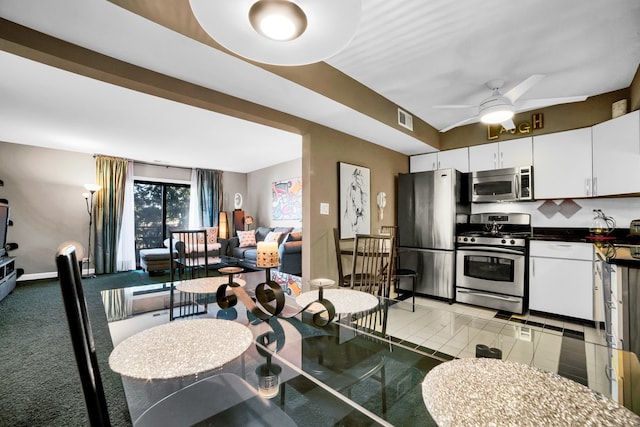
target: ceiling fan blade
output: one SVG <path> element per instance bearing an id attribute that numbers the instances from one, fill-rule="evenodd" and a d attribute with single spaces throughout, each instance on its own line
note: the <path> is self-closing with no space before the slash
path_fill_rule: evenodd
<path id="1" fill-rule="evenodd" d="M 523 111 L 555 105 L 563 104 L 567 103 L 580 102 L 586 100 L 588 96 L 575 96 L 571 97 L 545 98 L 526 100 L 519 102 L 516 106 L 518 112 Z"/>
<path id="2" fill-rule="evenodd" d="M 456 127 L 476 122 L 480 121 L 478 116 L 474 116 L 469 118 L 451 125 L 447 127 L 440 130 L 440 132 L 446 132 Z"/>
<path id="3" fill-rule="evenodd" d="M 439 109 L 462 109 L 477 108 L 477 105 L 464 105 L 448 104 L 446 105 L 437 105 L 432 107 L 432 108 Z"/>
<path id="4" fill-rule="evenodd" d="M 526 92 L 546 76 L 542 74 L 534 74 L 523 81 L 502 95 L 509 99 L 513 103 L 518 99 Z"/>
<path id="5" fill-rule="evenodd" d="M 511 119 L 509 119 L 502 122 L 501 121 L 502 128 L 503 126 L 505 130 L 512 130 L 516 128 L 514 121 Z"/>

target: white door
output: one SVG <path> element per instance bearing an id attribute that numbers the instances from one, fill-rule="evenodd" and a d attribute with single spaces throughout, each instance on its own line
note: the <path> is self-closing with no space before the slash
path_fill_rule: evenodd
<path id="1" fill-rule="evenodd" d="M 593 279 L 593 252 L 592 245 L 587 243 L 563 243 L 539 241 L 532 241 L 530 247 L 529 309 L 587 320 L 594 320 Z"/>
<path id="2" fill-rule="evenodd" d="M 593 162 L 594 196 L 599 196 L 634 193 L 640 192 L 640 176 L 637 172 L 640 168 L 640 111 L 636 111 L 594 126 L 593 127 Z"/>
<path id="3" fill-rule="evenodd" d="M 591 128 L 583 128 L 575 130 L 561 132 L 533 137 L 534 194 L 536 199 L 554 199 L 587 197 L 592 195 L 591 189 L 592 165 Z"/>
<path id="4" fill-rule="evenodd" d="M 529 309 L 587 320 L 593 320 L 593 300 L 592 263 L 588 261 L 531 257 L 530 260 Z"/>
<path id="5" fill-rule="evenodd" d="M 443 151 L 438 152 L 438 169 L 442 169 L 451 168 L 455 169 L 461 172 L 469 172 L 469 158 L 468 147 L 463 148 Z"/>
<path id="6" fill-rule="evenodd" d="M 437 153 L 426 153 L 428 154 L 416 155 L 410 157 L 410 173 L 429 171 L 437 169 Z"/>
<path id="7" fill-rule="evenodd" d="M 483 144 L 469 147 L 469 168 L 471 172 L 481 171 L 495 169 L 499 168 L 498 163 L 498 143 L 492 143 L 488 144 Z"/>
<path id="8" fill-rule="evenodd" d="M 509 168 L 525 166 L 531 166 L 533 162 L 532 145 L 533 137 L 527 137 L 501 142 L 499 144 L 499 160 L 500 168 Z"/>

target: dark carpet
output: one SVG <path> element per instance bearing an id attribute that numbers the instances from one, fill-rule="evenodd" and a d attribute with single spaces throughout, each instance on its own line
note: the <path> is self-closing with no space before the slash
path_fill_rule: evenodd
<path id="1" fill-rule="evenodd" d="M 0 426 L 88 426 L 88 419 L 59 286 L 57 279 L 45 280 L 20 282 L 13 292 L 0 302 L 0 364 L 2 368 L 0 376 Z M 150 276 L 140 270 L 122 273 L 105 275 L 83 280 L 84 289 L 112 424 L 116 426 L 127 426 L 131 424 L 120 376 L 109 369 L 108 357 L 113 348 L 100 295 L 101 290 L 169 281 L 169 276 Z"/>

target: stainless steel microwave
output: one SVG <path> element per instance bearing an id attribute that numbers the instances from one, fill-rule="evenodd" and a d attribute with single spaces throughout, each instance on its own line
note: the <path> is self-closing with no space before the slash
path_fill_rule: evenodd
<path id="1" fill-rule="evenodd" d="M 523 201 L 528 201 L 533 200 L 533 166 L 510 168 L 473 172 L 471 175 L 471 202 L 483 203 L 492 202 Z"/>

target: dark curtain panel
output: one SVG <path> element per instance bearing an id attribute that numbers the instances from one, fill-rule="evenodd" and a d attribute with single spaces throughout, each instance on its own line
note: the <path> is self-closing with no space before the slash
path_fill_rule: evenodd
<path id="1" fill-rule="evenodd" d="M 210 170 L 196 169 L 197 175 L 197 187 L 199 191 L 198 197 L 199 201 L 201 220 L 202 227 L 210 227 L 218 225 L 219 213 L 222 203 L 222 171 L 216 170 Z"/>
<path id="2" fill-rule="evenodd" d="M 102 187 L 100 191 L 96 193 L 96 200 L 94 208 L 95 222 L 95 246 L 94 257 L 96 274 L 117 273 L 117 252 L 123 214 L 127 166 L 127 159 L 100 156 L 96 156 L 96 183 Z"/>

